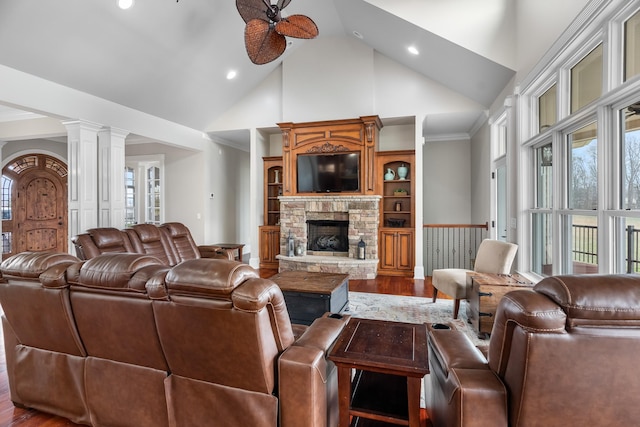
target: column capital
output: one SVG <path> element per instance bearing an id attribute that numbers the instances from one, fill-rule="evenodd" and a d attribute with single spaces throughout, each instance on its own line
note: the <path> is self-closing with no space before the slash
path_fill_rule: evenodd
<path id="1" fill-rule="evenodd" d="M 67 131 L 78 128 L 95 132 L 97 132 L 103 128 L 103 125 L 93 122 L 85 120 L 78 120 L 62 121 L 62 123 L 67 129 Z"/>

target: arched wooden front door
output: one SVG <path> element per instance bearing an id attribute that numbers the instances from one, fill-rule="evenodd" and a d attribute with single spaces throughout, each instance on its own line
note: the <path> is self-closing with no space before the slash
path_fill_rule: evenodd
<path id="1" fill-rule="evenodd" d="M 68 248 L 67 195 L 67 166 L 58 159 L 42 154 L 30 154 L 17 158 L 2 169 L 2 230 L 3 250 L 2 259 L 24 251 L 57 251 L 66 252 Z"/>

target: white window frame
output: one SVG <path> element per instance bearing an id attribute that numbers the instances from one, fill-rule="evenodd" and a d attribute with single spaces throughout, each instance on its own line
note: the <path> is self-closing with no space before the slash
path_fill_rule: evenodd
<path id="1" fill-rule="evenodd" d="M 158 154 L 159 155 L 141 156 L 127 156 L 125 162 L 126 166 L 134 168 L 136 172 L 135 194 L 136 208 L 136 219 L 144 218 L 144 223 L 152 223 L 157 224 L 165 222 L 165 190 L 166 186 L 165 181 L 164 155 Z M 160 171 L 160 221 L 156 221 L 148 218 L 149 207 L 148 205 L 149 195 L 148 190 L 147 169 L 151 167 L 158 167 Z"/>
<path id="2" fill-rule="evenodd" d="M 598 265 L 600 273 L 613 273 L 619 270 L 621 254 L 625 254 L 620 233 L 620 217 L 640 218 L 640 212 L 620 210 L 619 198 L 619 156 L 620 126 L 617 110 L 640 100 L 640 76 L 636 76 L 623 83 L 623 38 L 624 22 L 640 9 L 640 2 L 602 1 L 599 8 L 587 8 L 565 34 L 560 37 L 558 44 L 546 57 L 547 63 L 538 66 L 522 84 L 518 100 L 521 120 L 517 131 L 520 142 L 520 188 L 523 195 L 520 199 L 519 209 L 526 214 L 527 220 L 519 234 L 520 247 L 531 248 L 531 255 L 520 259 L 520 271 L 531 273 L 533 244 L 532 214 L 542 211 L 535 206 L 535 178 L 535 148 L 552 139 L 553 153 L 554 202 L 551 210 L 553 225 L 553 274 L 570 273 L 565 247 L 570 241 L 563 239 L 563 222 L 567 215 L 595 215 L 598 222 Z M 594 211 L 567 210 L 566 199 L 567 172 L 566 167 L 566 134 L 595 119 L 597 125 L 598 153 L 598 208 Z M 603 49 L 603 66 L 602 96 L 570 115 L 570 69 L 601 42 Z M 538 133 L 538 97 L 554 84 L 557 84 L 558 103 L 557 108 L 558 122 L 550 128 Z"/>

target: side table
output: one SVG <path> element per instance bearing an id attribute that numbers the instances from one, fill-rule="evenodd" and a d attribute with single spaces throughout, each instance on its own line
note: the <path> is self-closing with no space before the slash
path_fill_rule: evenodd
<path id="1" fill-rule="evenodd" d="M 350 417 L 354 418 L 353 425 L 374 425 L 378 426 L 405 425 L 412 427 L 420 427 L 420 395 L 422 378 L 429 373 L 427 353 L 426 325 L 356 318 L 352 318 L 341 333 L 329 355 L 329 359 L 335 363 L 338 369 L 339 427 L 350 427 Z M 352 372 L 355 368 L 355 374 L 352 381 Z"/>
<path id="2" fill-rule="evenodd" d="M 472 273 L 467 273 L 467 283 L 471 282 L 471 286 L 470 293 L 468 297 L 469 303 L 467 306 L 467 316 L 472 325 L 473 329 L 478 333 L 479 338 L 485 339 L 490 335 L 493 325 L 497 306 L 501 298 L 507 293 L 513 290 L 527 288 L 531 288 L 535 285 L 524 277 L 518 274 L 495 274 L 470 272 Z"/>
<path id="3" fill-rule="evenodd" d="M 237 251 L 237 255 L 235 257 L 236 260 L 242 262 L 244 244 L 232 243 L 215 243 L 215 244 L 211 246 L 216 246 L 221 248 L 230 250 Z"/>

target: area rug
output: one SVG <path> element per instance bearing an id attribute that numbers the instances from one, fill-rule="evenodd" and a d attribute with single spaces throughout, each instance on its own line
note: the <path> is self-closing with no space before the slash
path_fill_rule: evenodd
<path id="1" fill-rule="evenodd" d="M 355 317 L 413 323 L 450 323 L 457 329 L 465 332 L 475 345 L 484 346 L 488 345 L 488 340 L 479 339 L 467 319 L 467 304 L 465 300 L 461 301 L 458 319 L 452 319 L 453 307 L 453 300 L 447 299 L 437 299 L 435 303 L 429 298 L 368 293 L 349 291 L 349 307 L 346 312 Z"/>

